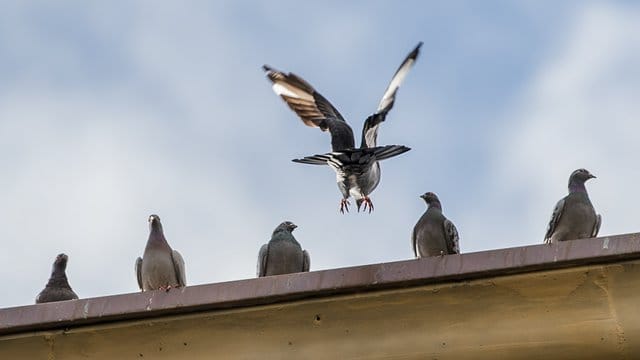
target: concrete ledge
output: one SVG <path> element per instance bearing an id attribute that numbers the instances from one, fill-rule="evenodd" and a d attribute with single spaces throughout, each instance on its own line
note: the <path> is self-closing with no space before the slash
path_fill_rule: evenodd
<path id="1" fill-rule="evenodd" d="M 6 335 L 37 331 L 72 328 L 82 326 L 128 320 L 156 318 L 162 316 L 290 302 L 296 300 L 325 297 L 340 294 L 350 294 L 427 285 L 448 282 L 460 282 L 476 279 L 594 264 L 602 264 L 640 259 L 640 233 L 630 234 L 564 242 L 554 245 L 537 245 L 464 254 L 353 267 L 194 286 L 163 292 L 134 293 L 61 302 L 0 309 L 0 335 Z"/>

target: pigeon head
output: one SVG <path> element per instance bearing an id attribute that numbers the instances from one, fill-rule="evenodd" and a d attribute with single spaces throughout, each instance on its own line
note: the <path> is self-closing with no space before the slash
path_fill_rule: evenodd
<path id="1" fill-rule="evenodd" d="M 54 263 L 54 267 L 58 269 L 65 270 L 67 265 L 68 257 L 66 254 L 62 253 L 58 255 L 57 256 Z"/>
<path id="2" fill-rule="evenodd" d="M 570 175 L 568 188 L 570 192 L 579 191 L 586 191 L 584 185 L 587 180 L 591 179 L 596 177 L 587 170 L 582 168 L 576 170 Z"/>
<path id="3" fill-rule="evenodd" d="M 150 228 L 150 230 L 162 230 L 162 225 L 160 219 L 158 215 L 153 214 L 149 216 L 148 220 Z"/>
<path id="4" fill-rule="evenodd" d="M 297 228 L 297 225 L 289 221 L 286 221 L 278 225 L 274 231 L 274 233 L 281 231 L 285 231 L 290 233 L 293 232 L 294 229 Z"/>
<path id="5" fill-rule="evenodd" d="M 427 204 L 429 207 L 433 206 L 441 209 L 441 204 L 439 199 L 435 193 L 431 192 L 428 192 L 420 196 Z"/>

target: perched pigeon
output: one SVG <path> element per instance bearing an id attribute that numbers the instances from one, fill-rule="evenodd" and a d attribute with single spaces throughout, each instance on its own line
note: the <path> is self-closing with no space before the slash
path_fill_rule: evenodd
<path id="1" fill-rule="evenodd" d="M 380 182 L 380 166 L 378 162 L 401 154 L 411 149 L 402 145 L 377 146 L 377 134 L 379 125 L 385 120 L 387 114 L 394 104 L 396 92 L 410 69 L 417 59 L 422 42 L 420 42 L 408 55 L 395 73 L 382 98 L 375 113 L 368 117 L 363 125 L 361 144 L 359 148 L 355 148 L 355 141 L 352 129 L 334 106 L 308 83 L 300 77 L 292 73 L 287 74 L 276 70 L 266 65 L 262 66 L 273 85 L 273 89 L 303 121 L 306 125 L 319 128 L 323 131 L 329 131 L 331 136 L 332 152 L 293 160 L 295 162 L 316 165 L 329 165 L 336 173 L 338 186 L 343 196 L 340 202 L 340 212 L 348 211 L 348 197 L 353 196 L 356 201 L 358 212 L 364 203 L 364 210 L 373 211 L 373 204 L 369 196 Z"/>
<path id="2" fill-rule="evenodd" d="M 138 257 L 135 264 L 135 270 L 139 287 L 142 291 L 157 290 L 157 289 L 168 290 L 174 287 L 181 287 L 186 286 L 185 264 L 183 258 L 177 250 L 172 250 L 165 237 L 160 219 L 157 215 L 150 215 L 149 219 L 150 231 L 149 237 L 142 258 Z"/>
<path id="3" fill-rule="evenodd" d="M 78 299 L 78 297 L 69 285 L 65 271 L 68 259 L 67 254 L 58 254 L 53 264 L 50 278 L 44 289 L 40 292 L 36 298 L 36 303 L 42 303 Z"/>
<path id="4" fill-rule="evenodd" d="M 308 272 L 310 267 L 310 258 L 308 252 L 304 250 L 292 234 L 292 232 L 297 226 L 291 222 L 285 221 L 276 227 L 269 242 L 261 247 L 258 257 L 257 270 L 257 276 L 259 277 L 300 272 Z"/>
<path id="5" fill-rule="evenodd" d="M 413 229 L 412 238 L 412 246 L 414 253 L 417 258 L 459 253 L 459 236 L 456 228 L 453 223 L 444 216 L 442 212 L 442 206 L 436 194 L 428 192 L 420 196 L 427 203 L 428 207 L 426 211 L 418 221 Z"/>
<path id="6" fill-rule="evenodd" d="M 601 216 L 597 214 L 590 200 L 585 186 L 585 182 L 590 179 L 595 178 L 595 176 L 585 169 L 577 169 L 570 175 L 568 187 L 570 193 L 559 201 L 556 205 L 551 217 L 544 240 L 544 242 L 549 244 L 561 241 L 596 237 L 599 231 L 601 223 Z"/>

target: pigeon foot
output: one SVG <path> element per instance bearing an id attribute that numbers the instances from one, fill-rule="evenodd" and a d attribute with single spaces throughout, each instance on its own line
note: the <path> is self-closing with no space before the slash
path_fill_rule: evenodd
<path id="1" fill-rule="evenodd" d="M 343 215 L 344 214 L 346 210 L 347 214 L 349 212 L 349 208 L 348 207 L 350 204 L 348 200 L 344 198 L 340 201 L 340 211 Z"/>
<path id="2" fill-rule="evenodd" d="M 367 196 L 366 196 L 362 199 L 363 207 L 363 212 L 367 211 L 367 207 L 368 209 L 368 213 L 371 213 L 374 209 L 373 203 L 372 203 L 371 199 Z"/>

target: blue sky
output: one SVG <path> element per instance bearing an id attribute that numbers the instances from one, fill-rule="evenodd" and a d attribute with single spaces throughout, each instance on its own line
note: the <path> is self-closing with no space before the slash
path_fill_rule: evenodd
<path id="1" fill-rule="evenodd" d="M 637 2 L 551 1 L 351 2 L 302 3 L 295 1 L 267 2 L 105 2 L 97 4 L 75 1 L 53 4 L 25 1 L 0 3 L 0 168 L 0 235 L 2 242 L 0 282 L 12 288 L 0 297 L 0 307 L 30 304 L 45 284 L 56 253 L 69 254 L 68 277 L 80 298 L 138 291 L 132 265 L 142 253 L 147 237 L 147 215 L 160 214 L 169 243 L 185 257 L 189 285 L 254 277 L 258 250 L 278 223 L 289 219 L 300 226 L 294 234 L 310 253 L 312 270 L 408 259 L 412 256 L 409 238 L 413 226 L 426 207 L 418 196 L 428 190 L 439 194 L 446 214 L 459 227 L 462 252 L 468 252 L 541 243 L 554 203 L 565 194 L 568 174 L 583 166 L 599 177 L 587 184 L 595 207 L 603 216 L 602 235 L 637 231 L 638 130 L 640 79 L 640 7 Z M 334 173 L 328 168 L 297 165 L 289 160 L 329 150 L 329 135 L 303 125 L 271 89 L 260 68 L 263 63 L 301 75 L 337 107 L 359 135 L 363 121 L 376 106 L 397 66 L 418 41 L 424 41 L 421 56 L 399 91 L 394 109 L 380 129 L 379 144 L 407 144 L 413 151 L 382 163 L 382 183 L 372 195 L 375 213 L 340 215 Z"/>

